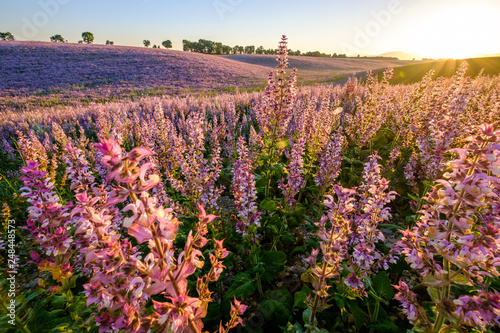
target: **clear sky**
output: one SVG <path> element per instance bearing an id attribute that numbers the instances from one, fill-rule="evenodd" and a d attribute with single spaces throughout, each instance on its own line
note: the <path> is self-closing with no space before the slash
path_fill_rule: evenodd
<path id="1" fill-rule="evenodd" d="M 494 0 L 266 0 L 45 0 L 0 0 L 0 32 L 10 31 L 19 40 L 49 41 L 50 36 L 60 34 L 70 42 L 77 42 L 84 31 L 91 31 L 95 37 L 95 43 L 102 44 L 108 39 L 119 45 L 141 46 L 144 39 L 150 40 L 152 44 L 159 44 L 166 39 L 172 40 L 174 49 L 182 49 L 182 39 L 195 40 L 202 38 L 221 42 L 227 45 L 252 45 L 275 49 L 283 33 L 289 37 L 289 47 L 294 50 L 309 51 L 317 50 L 327 53 L 341 53 L 371 55 L 392 51 L 412 52 L 432 57 L 465 57 L 483 53 L 500 53 L 500 0 Z"/>

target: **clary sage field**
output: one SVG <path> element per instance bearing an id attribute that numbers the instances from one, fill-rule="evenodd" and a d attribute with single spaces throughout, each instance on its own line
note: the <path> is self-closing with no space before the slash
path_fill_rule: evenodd
<path id="1" fill-rule="evenodd" d="M 466 77 L 467 62 L 450 78 L 436 78 L 431 71 L 418 84 L 389 86 L 392 70 L 387 68 L 380 83 L 373 74 L 361 82 L 353 76 L 344 86 L 296 87 L 296 71 L 287 69 L 287 44 L 285 36 L 279 44 L 277 69 L 269 74 L 267 87 L 260 93 L 221 94 L 213 97 L 151 97 L 133 101 L 0 113 L 2 230 L 1 301 L 0 326 L 3 332 L 183 332 L 440 332 L 495 331 L 500 323 L 500 129 L 500 77 Z"/>

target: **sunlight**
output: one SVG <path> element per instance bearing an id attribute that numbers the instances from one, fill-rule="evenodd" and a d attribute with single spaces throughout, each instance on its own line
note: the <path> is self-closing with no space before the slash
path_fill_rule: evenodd
<path id="1" fill-rule="evenodd" d="M 495 53 L 498 52 L 498 42 L 496 38 L 496 34 L 500 29 L 500 24 L 498 21 L 498 16 L 500 12 L 500 4 L 486 3 L 479 2 L 458 4 L 450 8 L 449 6 L 435 9 L 428 18 L 417 25 L 412 33 L 415 42 L 416 52 L 422 53 L 425 57 L 436 58 L 464 58 L 473 57 L 483 54 Z"/>

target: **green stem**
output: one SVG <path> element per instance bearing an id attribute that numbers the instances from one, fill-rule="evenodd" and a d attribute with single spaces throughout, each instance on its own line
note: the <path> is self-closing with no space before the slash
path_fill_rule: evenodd
<path id="1" fill-rule="evenodd" d="M 375 304 L 375 306 L 372 318 L 371 317 L 371 322 L 374 323 L 377 321 L 380 307 L 380 302 L 377 300 Z M 374 331 L 374 327 L 371 327 L 369 333 L 373 333 Z"/>

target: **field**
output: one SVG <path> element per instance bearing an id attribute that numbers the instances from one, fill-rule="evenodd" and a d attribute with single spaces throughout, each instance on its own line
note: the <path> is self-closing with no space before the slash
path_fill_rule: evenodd
<path id="1" fill-rule="evenodd" d="M 419 82 L 429 71 L 433 70 L 436 77 L 450 77 L 454 75 L 464 60 L 459 60 L 447 59 L 449 60 L 429 61 L 424 63 L 401 66 L 396 69 L 393 77 L 390 81 L 391 84 L 406 84 Z M 467 70 L 466 75 L 471 77 L 475 77 L 481 73 L 483 75 L 498 75 L 500 67 L 500 57 L 486 57 L 482 58 L 465 59 L 469 65 Z M 382 78 L 382 74 L 380 73 L 378 78 Z"/>
<path id="2" fill-rule="evenodd" d="M 468 64 L 463 61 L 450 77 L 434 79 L 430 74 L 412 84 L 392 85 L 393 68 L 379 74 L 345 77 L 354 72 L 406 64 L 398 61 L 288 57 L 285 37 L 275 56 L 238 56 L 222 57 L 156 49 L 13 42 L 0 42 L 0 150 L 1 258 L 0 323 L 1 332 L 372 332 L 496 332 L 500 323 L 500 141 L 500 75 L 468 76 Z M 342 84 L 325 83 L 343 76 Z"/>
<path id="3" fill-rule="evenodd" d="M 297 68 L 298 72 L 298 82 L 304 84 L 319 83 L 340 81 L 351 75 L 365 73 L 369 70 L 376 71 L 382 71 L 388 67 L 399 67 L 415 63 L 411 61 L 407 61 L 384 59 L 331 58 L 295 56 L 289 56 L 289 68 Z M 264 66 L 273 69 L 276 65 L 276 57 L 272 55 L 244 55 L 236 54 L 234 55 L 224 56 L 224 58 L 255 65 Z"/>

